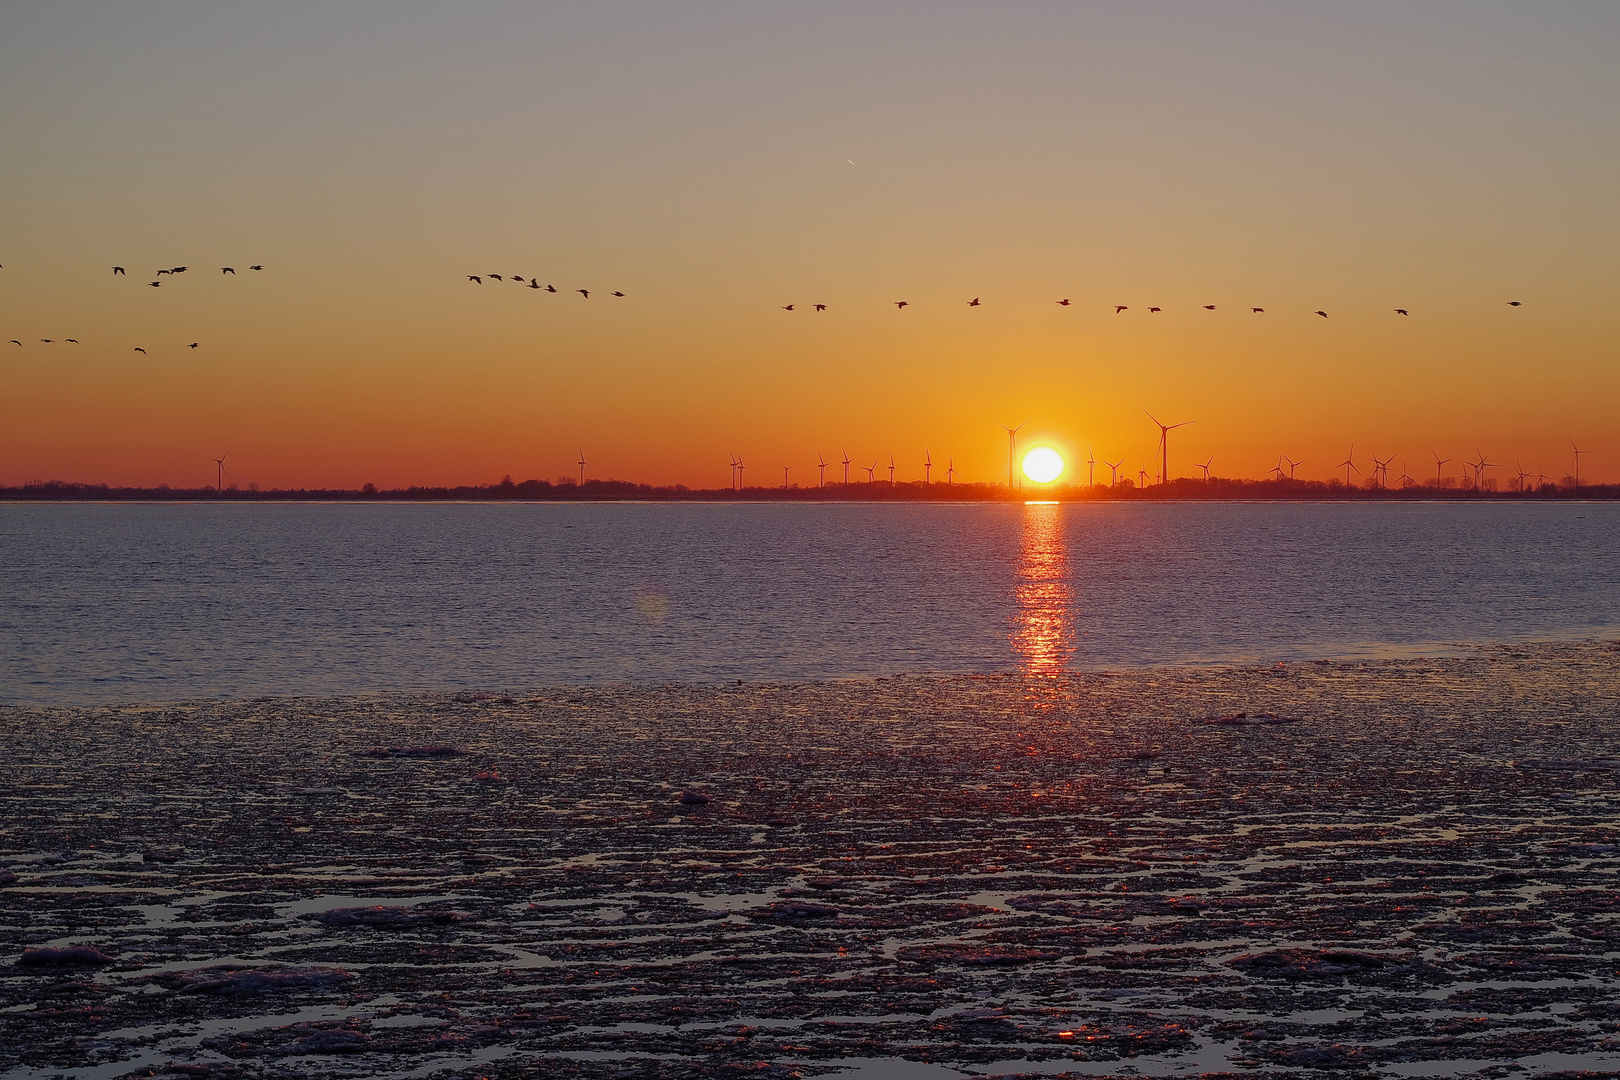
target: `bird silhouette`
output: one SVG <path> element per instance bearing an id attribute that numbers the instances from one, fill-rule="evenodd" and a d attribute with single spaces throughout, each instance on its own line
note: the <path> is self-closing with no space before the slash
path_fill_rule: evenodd
<path id="1" fill-rule="evenodd" d="M 1148 310 L 1151 313 L 1158 313 L 1163 310 L 1159 307 L 1149 307 Z"/>
<path id="2" fill-rule="evenodd" d="M 192 342 L 194 343 L 189 343 L 188 348 L 193 349 L 198 348 L 200 343 L 196 342 Z"/>
<path id="3" fill-rule="evenodd" d="M 587 289 L 577 289 L 575 291 L 581 294 L 584 298 L 588 299 L 590 294 Z"/>
<path id="4" fill-rule="evenodd" d="M 235 269 L 231 267 L 222 267 L 221 270 L 222 274 L 230 274 L 234 276 L 236 273 Z"/>
<path id="5" fill-rule="evenodd" d="M 908 306 L 909 306 L 909 302 L 903 301 L 894 302 L 897 309 L 903 309 Z"/>
<path id="6" fill-rule="evenodd" d="M 541 287 L 536 279 L 531 279 L 528 285 L 528 287 L 535 290 L 539 290 Z"/>
<path id="7" fill-rule="evenodd" d="M 1252 313 L 1264 313 L 1265 309 L 1256 307 L 1252 307 L 1251 310 Z"/>
<path id="8" fill-rule="evenodd" d="M 161 269 L 155 272 L 155 276 L 172 275 L 173 271 L 165 269 Z"/>
<path id="9" fill-rule="evenodd" d="M 1216 310 L 1217 305 L 1203 305 L 1205 310 Z"/>
<path id="10" fill-rule="evenodd" d="M 518 282 L 522 282 L 526 279 L 519 275 L 513 275 L 511 280 Z"/>
<path id="11" fill-rule="evenodd" d="M 147 352 L 144 348 L 139 347 L 135 347 L 134 351 L 138 352 L 146 356 Z"/>
<path id="12" fill-rule="evenodd" d="M 14 339 L 10 339 L 10 343 L 11 343 L 20 347 L 22 346 L 21 340 Z"/>
<path id="13" fill-rule="evenodd" d="M 615 297 L 623 298 L 626 295 L 621 291 L 614 291 L 611 295 Z"/>
<path id="14" fill-rule="evenodd" d="M 121 266 L 115 266 L 111 268 L 114 275 L 116 276 L 120 275 L 127 276 L 125 269 Z"/>
<path id="15" fill-rule="evenodd" d="M 171 274 L 176 274 L 185 272 L 190 268 L 186 266 L 179 266 L 171 269 Z"/>
<path id="16" fill-rule="evenodd" d="M 557 291 L 554 286 L 548 284 L 544 289 L 550 293 L 556 293 Z"/>
<path id="17" fill-rule="evenodd" d="M 500 281 L 503 280 L 502 276 L 498 274 L 488 274 L 487 276 L 492 280 Z"/>
<path id="18" fill-rule="evenodd" d="M 1121 313 L 1129 309 L 1127 305 L 1115 305 L 1116 314 Z"/>
<path id="19" fill-rule="evenodd" d="M 248 268 L 253 271 L 261 271 L 264 269 L 263 265 L 252 265 Z"/>
<path id="20" fill-rule="evenodd" d="M 64 339 L 65 343 L 69 343 L 78 344 L 77 339 Z"/>
<path id="21" fill-rule="evenodd" d="M 818 303 L 813 305 L 815 311 L 820 312 L 827 310 L 827 305 L 823 303 Z"/>
<path id="22" fill-rule="evenodd" d="M 1513 306 L 1515 307 L 1522 306 L 1522 302 L 1516 301 L 1507 302 L 1509 306 Z"/>
<path id="23" fill-rule="evenodd" d="M 476 275 L 468 275 L 467 279 L 473 282 L 481 285 L 483 283 L 481 277 Z"/>
<path id="24" fill-rule="evenodd" d="M 1319 310 L 1314 313 L 1324 318 L 1328 318 L 1328 314 L 1324 311 Z"/>
<path id="25" fill-rule="evenodd" d="M 967 302 L 967 306 L 974 307 L 981 306 L 980 298 L 976 297 Z"/>
<path id="26" fill-rule="evenodd" d="M 784 305 L 782 309 L 790 312 L 794 310 L 794 304 L 790 304 L 788 305 Z"/>
<path id="27" fill-rule="evenodd" d="M 1409 316 L 1409 311 L 1406 309 L 1396 308 L 1398 309 L 1393 309 L 1394 312 L 1405 316 Z"/>
<path id="28" fill-rule="evenodd" d="M 39 339 L 41 343 L 53 343 L 53 339 Z"/>
<path id="29" fill-rule="evenodd" d="M 148 283 L 150 287 L 160 287 L 162 282 L 153 281 Z"/>

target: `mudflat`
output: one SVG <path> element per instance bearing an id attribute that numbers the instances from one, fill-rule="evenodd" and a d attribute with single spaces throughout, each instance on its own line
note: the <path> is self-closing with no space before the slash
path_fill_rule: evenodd
<path id="1" fill-rule="evenodd" d="M 0 1077 L 243 1076 L 655 1077 L 1258 1076 L 1620 1076 L 1620 646 L 1597 642 L 1502 648 L 1450 659 L 1023 677 L 919 677 L 788 685 L 602 686 L 510 694 L 267 700 L 101 708 L 0 708 Z"/>

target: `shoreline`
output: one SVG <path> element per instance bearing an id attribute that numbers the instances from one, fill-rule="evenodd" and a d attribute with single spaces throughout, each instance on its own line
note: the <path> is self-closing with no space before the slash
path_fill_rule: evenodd
<path id="1" fill-rule="evenodd" d="M 1361 1075 L 1550 1076 L 1574 1068 L 1620 1070 L 1620 911 L 1611 910 L 1620 839 L 1620 644 L 1590 642 L 1413 661 L 1075 674 L 1054 679 L 972 675 L 747 686 L 575 686 L 522 695 L 401 695 L 0 711 L 0 753 L 29 767 L 3 797 L 0 910 L 0 1078 L 117 1077 L 182 1064 L 205 1076 L 732 1077 L 967 1075 L 1307 1077 L 1326 1067 Z M 85 944 L 106 963 L 17 966 L 22 951 Z"/>

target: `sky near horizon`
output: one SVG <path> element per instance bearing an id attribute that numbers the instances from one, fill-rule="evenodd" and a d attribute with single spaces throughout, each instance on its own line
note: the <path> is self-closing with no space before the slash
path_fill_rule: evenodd
<path id="1" fill-rule="evenodd" d="M 0 12 L 0 339 L 0 427 L 0 484 L 45 479 L 186 487 L 210 482 L 225 450 L 229 482 L 296 487 L 473 483 L 573 475 L 581 446 L 596 477 L 720 487 L 737 452 L 759 480 L 813 481 L 817 453 L 920 478 L 924 453 L 970 480 L 1006 479 L 1006 439 L 997 424 L 1030 420 L 1025 439 L 1151 471 L 1157 432 L 1142 411 L 1194 424 L 1172 435 L 1172 473 L 1262 476 L 1286 453 L 1314 480 L 1375 452 L 1420 478 L 1475 454 L 1558 478 L 1581 443 L 1583 480 L 1620 480 L 1620 63 L 1620 6 L 1609 2 L 659 3 L 16 2 Z M 557 294 L 466 275 L 535 276 Z"/>

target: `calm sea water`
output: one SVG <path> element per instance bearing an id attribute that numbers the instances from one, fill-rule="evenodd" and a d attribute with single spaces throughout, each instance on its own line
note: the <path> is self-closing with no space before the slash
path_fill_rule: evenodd
<path id="1" fill-rule="evenodd" d="M 594 681 L 796 680 L 909 672 L 1085 669 L 1410 655 L 1473 644 L 1613 635 L 1620 622 L 1620 505 L 1315 504 L 881 505 L 572 504 L 568 505 L 88 505 L 0 505 L 0 701 L 65 703 L 529 686 Z"/>

